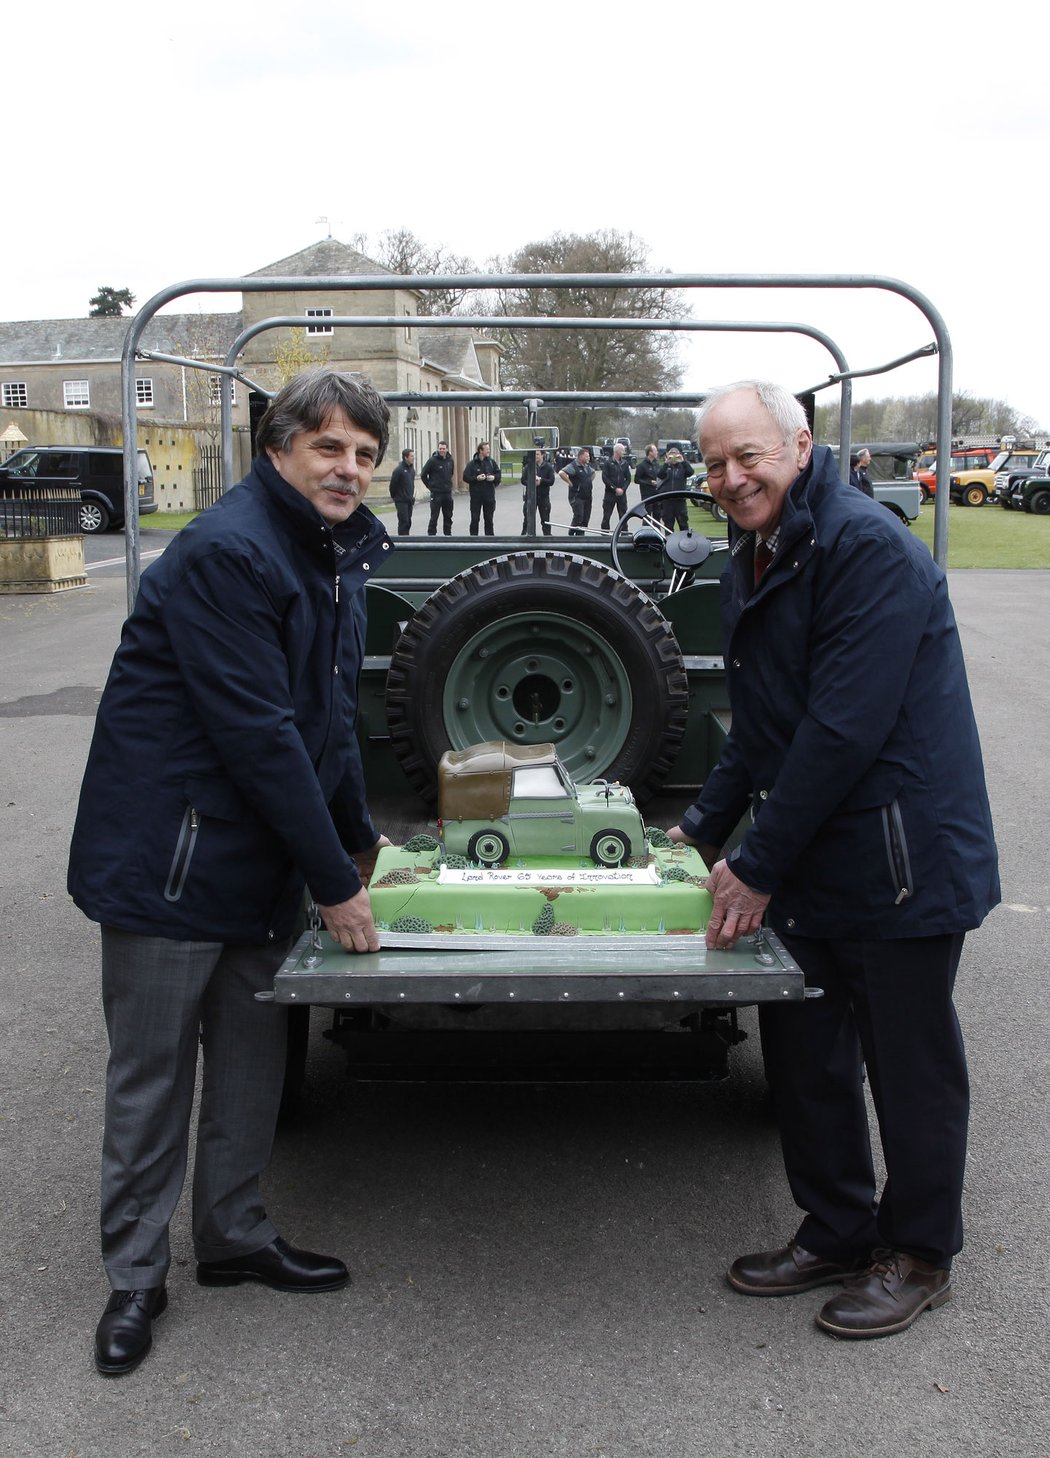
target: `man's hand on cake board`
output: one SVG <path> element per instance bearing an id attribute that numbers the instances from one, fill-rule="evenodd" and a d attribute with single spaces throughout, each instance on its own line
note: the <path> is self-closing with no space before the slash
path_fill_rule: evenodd
<path id="1" fill-rule="evenodd" d="M 770 894 L 760 893 L 747 885 L 735 875 L 725 860 L 720 860 L 713 866 L 707 879 L 707 889 L 714 900 L 706 934 L 706 944 L 709 949 L 732 949 L 738 939 L 756 932 L 761 926 L 765 912 L 771 898 Z"/>
<path id="2" fill-rule="evenodd" d="M 714 901 L 706 933 L 707 948 L 732 950 L 739 938 L 753 933 L 759 929 L 771 896 L 753 890 L 734 874 L 725 860 L 719 859 L 720 847 L 696 842 L 677 825 L 665 832 L 673 842 L 694 845 L 708 868 L 707 889 Z"/>
<path id="3" fill-rule="evenodd" d="M 369 894 L 363 885 L 361 890 L 348 900 L 333 906 L 318 905 L 318 910 L 333 941 L 345 951 L 361 953 L 379 951 L 379 939 L 372 915 Z M 363 881 L 367 881 L 371 876 L 379 850 L 392 843 L 384 836 L 380 836 L 374 846 L 367 851 L 355 854 L 354 859 Z"/>

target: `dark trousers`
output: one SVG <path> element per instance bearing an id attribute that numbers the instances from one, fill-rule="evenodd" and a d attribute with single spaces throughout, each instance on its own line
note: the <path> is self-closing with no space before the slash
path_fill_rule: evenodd
<path id="1" fill-rule="evenodd" d="M 551 534 L 550 519 L 551 510 L 550 491 L 549 484 L 536 483 L 536 512 L 537 518 L 541 524 L 542 534 Z M 528 530 L 528 509 L 526 496 L 523 506 L 523 518 L 522 535 L 526 535 Z"/>
<path id="2" fill-rule="evenodd" d="M 397 517 L 397 535 L 406 536 L 410 534 L 414 502 L 395 502 Z"/>
<path id="3" fill-rule="evenodd" d="M 255 947 L 144 936 L 104 927 L 102 931 L 102 993 L 110 1044 L 102 1159 L 101 1237 L 104 1266 L 114 1289 L 140 1289 L 163 1284 L 170 1260 L 168 1226 L 181 1192 L 186 1168 L 198 1051 L 202 1047 L 204 1063 L 193 1185 L 192 1220 L 195 1255 L 201 1260 L 226 1259 L 261 1249 L 277 1235 L 259 1196 L 259 1178 L 269 1161 L 282 1088 L 286 1046 L 286 1009 L 254 1000 L 256 992 L 269 990 L 290 943 Z"/>
<path id="4" fill-rule="evenodd" d="M 659 503 L 657 509 L 660 513 L 664 526 L 669 530 L 680 529 L 685 531 L 688 527 L 688 503 L 685 497 L 679 497 L 675 499 L 668 499 Z"/>
<path id="5" fill-rule="evenodd" d="M 623 517 L 627 510 L 626 492 L 618 496 L 614 491 L 606 489 L 603 496 L 602 529 L 608 529 L 614 507 L 619 517 Z"/>
<path id="6" fill-rule="evenodd" d="M 585 492 L 579 492 L 569 501 L 572 508 L 572 522 L 568 535 L 585 535 L 583 530 L 589 523 L 592 507 L 592 495 L 589 489 Z"/>
<path id="7" fill-rule="evenodd" d="M 901 1251 L 944 1268 L 962 1247 L 961 1204 L 969 1103 L 966 1060 L 952 993 L 964 937 L 958 934 L 886 941 L 828 941 L 782 936 L 812 986 L 823 988 L 823 997 L 789 1005 L 763 1005 L 760 1010 L 763 1049 L 780 1131 L 784 1160 L 792 1195 L 805 1215 L 796 1237 L 803 1248 L 826 1258 L 851 1258 L 881 1246 Z M 863 1084 L 865 1066 L 876 1111 L 887 1175 L 881 1198 L 877 1196 Z"/>
<path id="8" fill-rule="evenodd" d="M 450 536 L 452 532 L 453 506 L 453 499 L 450 495 L 432 496 L 431 500 L 428 533 L 435 536 L 439 514 L 443 521 L 443 533 Z"/>
<path id="9" fill-rule="evenodd" d="M 479 488 L 471 486 L 470 491 L 470 515 L 469 534 L 475 536 L 479 534 L 479 524 L 484 517 L 484 535 L 494 536 L 495 489 L 487 484 Z"/>

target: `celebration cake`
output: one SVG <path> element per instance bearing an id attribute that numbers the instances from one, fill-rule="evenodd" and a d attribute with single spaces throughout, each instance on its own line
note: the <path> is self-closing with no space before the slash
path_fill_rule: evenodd
<path id="1" fill-rule="evenodd" d="M 415 945 L 450 936 L 467 938 L 694 935 L 705 931 L 712 900 L 704 886 L 706 867 L 694 848 L 673 843 L 661 831 L 645 830 L 629 788 L 603 781 L 575 786 L 549 744 L 525 746 L 491 742 L 444 754 L 440 763 L 438 836 L 418 835 L 401 847 L 385 847 L 379 853 L 369 888 L 373 916 L 383 945 Z"/>

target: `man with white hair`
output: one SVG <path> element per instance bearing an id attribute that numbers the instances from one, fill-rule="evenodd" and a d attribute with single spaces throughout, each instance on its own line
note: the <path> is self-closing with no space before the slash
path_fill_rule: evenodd
<path id="1" fill-rule="evenodd" d="M 754 1296 L 783 1296 L 845 1281 L 815 1318 L 823 1329 L 841 1338 L 895 1334 L 950 1297 L 950 1263 L 962 1244 L 961 1200 L 968 1111 L 967 1070 L 952 993 L 964 937 L 1000 899 L 996 855 L 977 733 L 945 575 L 891 512 L 841 483 L 830 449 L 814 446 L 804 412 L 787 390 L 748 380 L 709 395 L 697 419 L 709 490 L 730 519 L 730 562 L 723 579 L 723 637 L 733 725 L 717 764 L 671 838 L 697 845 L 711 869 L 708 947 L 727 949 L 768 921 L 822 997 L 760 1009 L 763 1044 L 790 1187 L 805 1218 L 787 1246 L 737 1258 L 727 1273 L 733 1289 Z M 863 1089 L 865 1065 L 879 1124 L 888 1181 L 877 1193 Z M 752 815 L 738 845 L 722 855 L 747 811 Z"/>
<path id="2" fill-rule="evenodd" d="M 601 471 L 604 488 L 602 516 L 602 530 L 609 530 L 613 509 L 621 519 L 627 511 L 627 489 L 631 481 L 631 470 L 629 462 L 625 459 L 626 449 L 622 442 L 618 441 L 614 444 L 611 456 L 605 456 L 602 462 Z"/>

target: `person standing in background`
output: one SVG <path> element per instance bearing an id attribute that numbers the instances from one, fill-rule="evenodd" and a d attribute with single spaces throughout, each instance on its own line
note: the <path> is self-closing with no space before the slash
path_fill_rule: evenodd
<path id="1" fill-rule="evenodd" d="M 521 483 L 525 490 L 524 495 L 522 536 L 528 535 L 528 487 L 533 479 L 535 483 L 536 516 L 541 524 L 542 534 L 551 535 L 550 519 L 551 509 L 550 491 L 554 481 L 554 467 L 547 459 L 543 449 L 538 448 L 526 456 L 522 468 Z"/>
<path id="2" fill-rule="evenodd" d="M 572 514 L 572 523 L 569 529 L 569 536 L 584 535 L 589 522 L 592 508 L 592 487 L 594 471 L 591 465 L 591 453 L 587 447 L 581 447 L 574 462 L 557 473 L 568 485 L 568 499 Z"/>
<path id="3" fill-rule="evenodd" d="M 389 494 L 395 504 L 397 516 L 397 535 L 402 536 L 410 535 L 415 495 L 415 478 L 414 451 L 409 447 L 401 452 L 401 461 L 394 469 L 390 477 Z"/>
<path id="4" fill-rule="evenodd" d="M 454 506 L 453 494 L 454 488 L 454 463 L 446 441 L 440 441 L 436 451 L 425 464 L 421 472 L 421 479 L 431 494 L 431 507 L 427 534 L 436 535 L 439 515 L 442 519 L 444 536 L 451 535 Z"/>
<path id="5" fill-rule="evenodd" d="M 474 456 L 463 472 L 463 480 L 469 486 L 470 516 L 469 534 L 473 536 L 479 535 L 479 522 L 484 518 L 484 534 L 488 536 L 494 535 L 495 492 L 501 480 L 501 467 L 491 459 L 489 442 L 481 441 Z"/>

